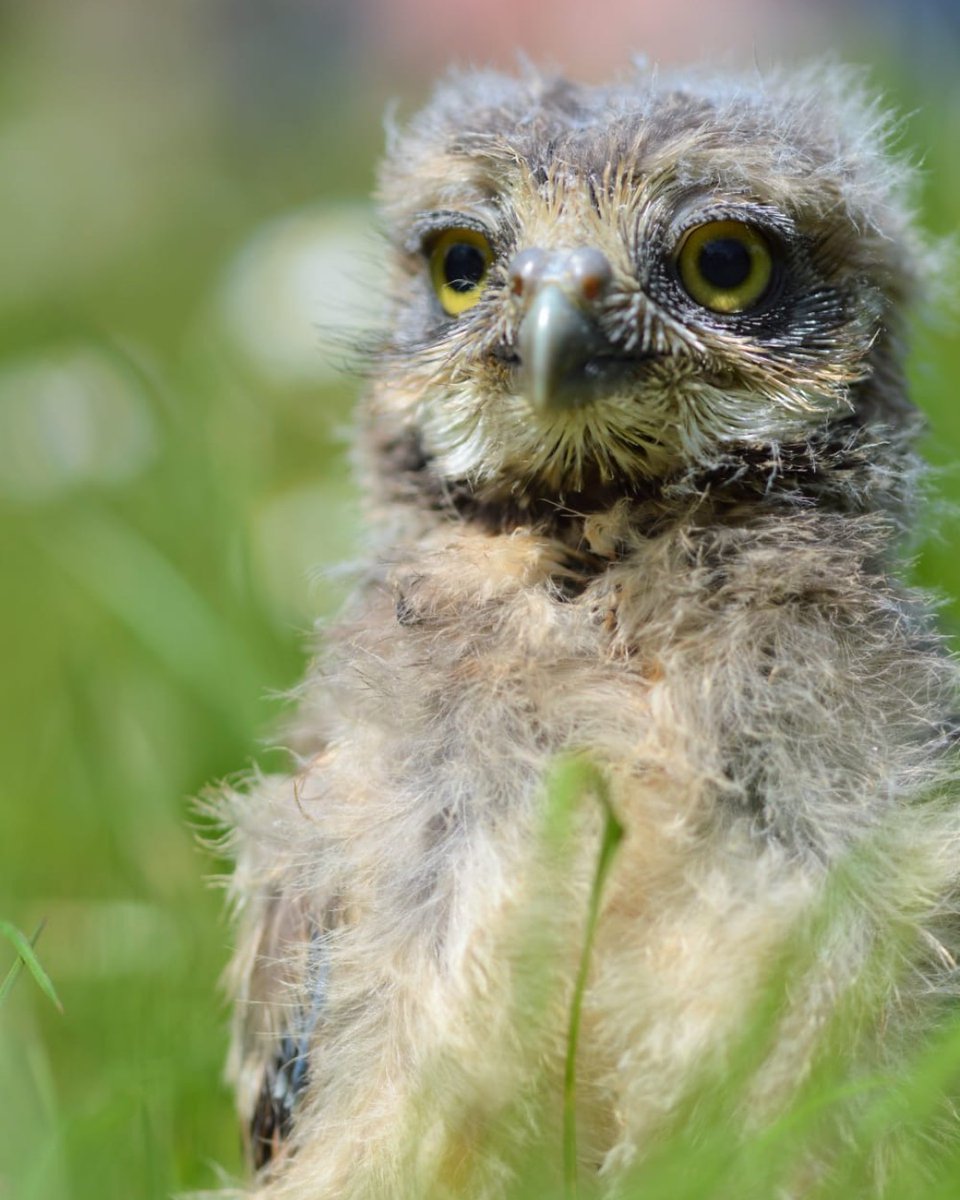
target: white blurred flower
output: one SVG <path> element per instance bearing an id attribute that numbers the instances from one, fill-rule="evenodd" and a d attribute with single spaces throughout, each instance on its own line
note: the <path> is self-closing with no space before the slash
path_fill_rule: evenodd
<path id="1" fill-rule="evenodd" d="M 140 473 L 156 453 L 157 433 L 149 403 L 134 372 L 108 353 L 93 346 L 67 345 L 0 364 L 0 496 L 14 501 L 35 503 L 53 499 L 81 485 L 125 483 Z"/>
<path id="2" fill-rule="evenodd" d="M 369 208 L 363 205 L 338 205 L 295 213 L 273 220 L 253 235 L 229 268 L 218 297 L 219 316 L 233 346 L 268 383 L 295 386 L 327 383 L 341 376 L 355 342 L 379 326 L 383 310 L 382 266 L 378 262 L 379 249 Z"/>

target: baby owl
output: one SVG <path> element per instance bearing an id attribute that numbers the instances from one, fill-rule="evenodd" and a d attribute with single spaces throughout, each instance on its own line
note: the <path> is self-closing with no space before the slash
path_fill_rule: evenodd
<path id="1" fill-rule="evenodd" d="M 609 1194 L 681 1115 L 697 1081 L 730 1065 L 764 996 L 779 988 L 774 1033 L 730 1102 L 744 1131 L 773 1120 L 821 1062 L 838 1012 L 857 1033 L 833 1048 L 850 1080 L 892 1064 L 947 1011 L 953 986 L 960 824 L 954 781 L 956 668 L 940 644 L 926 599 L 898 579 L 898 549 L 914 515 L 918 421 L 902 376 L 905 311 L 930 268 L 907 202 L 911 173 L 889 153 L 885 118 L 844 70 L 743 77 L 638 70 L 610 86 L 584 86 L 533 72 L 452 74 L 404 131 L 393 130 L 378 187 L 392 302 L 360 413 L 358 461 L 372 537 L 361 580 L 298 690 L 290 775 L 257 775 L 219 801 L 229 831 L 238 939 L 229 982 L 237 1005 L 230 1065 L 255 1177 L 245 1196 L 276 1200 L 507 1196 L 525 1147 L 574 1146 L 568 1169 Z M 559 822 L 553 779 L 576 768 L 586 782 Z M 791 1197 L 832 1168 L 826 1152 L 797 1167 Z M 601 844 L 615 823 L 621 837 L 598 887 Z M 576 1002 L 575 1090 L 564 1083 Z"/>

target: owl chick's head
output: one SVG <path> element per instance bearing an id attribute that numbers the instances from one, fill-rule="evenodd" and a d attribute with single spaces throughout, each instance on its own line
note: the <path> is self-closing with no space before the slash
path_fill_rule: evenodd
<path id="1" fill-rule="evenodd" d="M 532 74 L 516 79 L 491 72 L 451 76 L 405 132 L 394 134 L 381 180 L 381 207 L 395 255 L 391 332 L 385 367 L 373 391 L 374 418 L 397 437 L 415 438 L 422 465 L 442 487 L 465 489 L 482 500 L 567 495 L 592 488 L 660 481 L 742 451 L 796 445 L 851 417 L 897 374 L 899 313 L 919 265 L 904 194 L 909 175 L 886 151 L 887 122 L 841 71 L 765 80 L 642 74 L 610 86 L 581 86 Z"/>

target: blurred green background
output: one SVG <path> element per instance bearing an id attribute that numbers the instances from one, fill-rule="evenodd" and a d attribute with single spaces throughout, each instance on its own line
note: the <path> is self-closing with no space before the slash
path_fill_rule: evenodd
<path id="1" fill-rule="evenodd" d="M 724 54 L 740 64 L 830 51 L 864 64 L 904 118 L 903 145 L 925 164 L 921 200 L 926 226 L 940 235 L 957 230 L 960 189 L 960 44 L 948 4 L 811 6 L 741 2 L 707 14 L 678 0 L 669 10 L 621 0 L 587 14 L 564 0 L 545 23 L 533 3 L 467 3 L 452 11 L 430 0 L 310 4 L 220 0 L 143 5 L 111 0 L 0 5 L 0 917 L 29 933 L 46 920 L 37 949 L 64 1002 L 60 1016 L 24 972 L 0 1010 L 0 1196 L 5 1200 L 138 1200 L 214 1184 L 240 1167 L 238 1134 L 222 1075 L 228 1017 L 217 988 L 230 942 L 221 895 L 208 881 L 224 866 L 197 848 L 192 796 L 252 762 L 282 762 L 269 737 L 283 708 L 277 696 L 297 680 L 311 622 L 334 611 L 345 583 L 322 569 L 357 554 L 359 534 L 345 453 L 355 384 L 344 370 L 344 340 L 377 318 L 378 253 L 368 202 L 386 102 L 397 95 L 408 112 L 448 60 L 510 63 L 516 45 L 589 78 L 623 66 L 630 46 L 668 63 Z M 929 416 L 940 499 L 959 499 L 960 406 L 955 402 L 960 356 L 949 315 L 938 305 L 916 343 L 915 394 Z M 917 577 L 950 597 L 943 621 L 952 632 L 960 616 L 960 528 L 948 504 L 930 504 Z M 12 948 L 0 942 L 0 973 L 14 960 Z"/>

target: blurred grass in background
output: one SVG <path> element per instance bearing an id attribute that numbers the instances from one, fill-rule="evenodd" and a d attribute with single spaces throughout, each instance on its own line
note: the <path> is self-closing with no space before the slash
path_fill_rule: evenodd
<path id="1" fill-rule="evenodd" d="M 417 20 L 429 28 L 434 56 L 471 58 L 472 44 L 444 43 L 436 5 L 410 0 L 405 58 L 392 59 L 377 4 L 259 4 L 254 0 L 144 6 L 101 0 L 80 6 L 51 1 L 0 9 L 0 917 L 28 932 L 47 919 L 37 949 L 65 1006 L 61 1017 L 23 973 L 0 1013 L 0 1196 L 5 1200 L 152 1200 L 239 1169 L 239 1140 L 222 1074 L 227 1020 L 216 988 L 229 943 L 220 897 L 203 879 L 222 868 L 195 849 L 190 800 L 207 782 L 277 756 L 268 737 L 282 707 L 273 696 L 296 681 L 311 619 L 333 612 L 344 585 L 310 571 L 355 555 L 359 538 L 344 449 L 354 386 L 337 368 L 338 352 L 322 351 L 317 326 L 362 327 L 377 310 L 377 248 L 367 208 L 385 101 L 395 92 L 418 101 L 437 62 L 416 57 Z M 846 17 L 852 59 L 874 63 L 876 80 L 908 118 L 904 139 L 925 161 L 923 206 L 931 230 L 956 230 L 960 189 L 960 85 L 951 73 L 912 67 Z M 914 363 L 916 394 L 932 420 L 931 456 L 953 465 L 960 445 L 960 353 L 946 321 L 923 334 Z M 923 582 L 960 598 L 957 521 L 937 508 L 917 573 Z M 960 500 L 960 475 L 946 473 L 940 492 Z M 510 25 L 482 54 L 508 53 Z M 742 9 L 733 41 L 752 44 Z M 636 31 L 614 41 L 658 49 Z M 814 50 L 831 42 L 815 29 L 805 45 Z M 960 611 L 953 601 L 943 615 L 953 629 Z M 0 942 L 0 974 L 14 954 Z"/>

